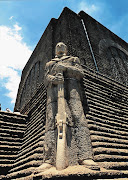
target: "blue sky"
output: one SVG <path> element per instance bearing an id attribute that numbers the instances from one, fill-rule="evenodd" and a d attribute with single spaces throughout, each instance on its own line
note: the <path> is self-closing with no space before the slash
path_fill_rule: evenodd
<path id="1" fill-rule="evenodd" d="M 0 62 L 0 101 L 2 108 L 2 110 L 6 110 L 6 108 L 13 110 L 15 100 L 22 70 L 43 33 L 49 22 L 51 18 L 58 18 L 64 7 L 68 7 L 72 10 L 77 13 L 81 10 L 83 10 L 112 31 L 127 42 L 128 42 L 128 0 L 0 0 Z"/>

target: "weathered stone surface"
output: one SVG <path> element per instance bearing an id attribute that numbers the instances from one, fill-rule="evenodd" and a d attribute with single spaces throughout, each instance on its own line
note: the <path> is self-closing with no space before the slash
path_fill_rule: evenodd
<path id="1" fill-rule="evenodd" d="M 46 66 L 45 82 L 47 90 L 47 101 L 46 120 L 45 141 L 46 145 L 45 150 L 46 148 L 45 154 L 47 158 L 46 158 L 45 162 L 55 165 L 57 169 L 63 169 L 70 165 L 78 164 L 84 162 L 85 159 L 93 159 L 93 155 L 91 145 L 90 135 L 83 107 L 83 100 L 85 96 L 82 92 L 81 82 L 84 75 L 83 69 L 81 65 L 80 66 L 80 61 L 77 57 L 67 56 L 67 48 L 64 43 L 58 43 L 56 46 L 56 58 L 47 63 Z M 62 137 L 59 137 L 59 134 L 61 130 L 62 127 Z M 55 135 L 57 130 L 58 137 Z M 62 125 L 60 125 L 60 121 L 62 121 Z M 69 161 L 67 166 L 66 161 Z M 55 126 L 57 122 L 57 127 Z"/>
<path id="2" fill-rule="evenodd" d="M 26 132 L 24 128 L 20 115 L 4 112 L 4 115 L 0 112 L 0 139 L 2 143 L 0 147 L 0 156 L 1 162 L 0 167 L 3 174 L 8 172 L 7 177 L 0 176 L 1 179 L 42 179 L 50 178 L 55 179 L 86 179 L 124 178 L 128 179 L 128 163 L 127 165 L 128 155 L 127 149 L 128 143 L 128 92 L 127 85 L 128 69 L 127 65 L 128 59 L 128 48 L 127 43 L 122 40 L 99 23 L 82 11 L 77 15 L 66 7 L 58 19 L 52 19 L 49 24 L 23 71 L 16 102 L 15 110 L 28 115 L 27 126 Z M 67 97 L 65 105 L 68 116 L 67 135 L 66 137 L 68 145 L 67 147 L 70 166 L 62 171 L 57 171 L 54 166 L 46 172 L 39 174 L 31 175 L 35 169 L 43 163 L 45 158 L 44 153 L 44 137 L 48 135 L 45 134 L 46 117 L 46 90 L 43 83 L 44 75 L 45 71 L 44 70 L 46 63 L 55 56 L 55 45 L 62 40 L 67 45 L 69 52 L 67 56 L 79 57 L 82 66 L 84 70 L 84 75 L 83 84 L 79 83 L 78 91 L 74 90 L 78 82 L 69 79 L 64 81 L 65 92 L 71 92 L 66 94 L 63 96 Z M 76 140 L 88 133 L 88 129 L 91 136 L 91 143 L 95 160 L 101 167 L 100 171 L 93 171 L 85 167 L 77 164 L 76 160 L 79 154 L 81 160 L 81 146 L 86 146 L 87 141 L 85 141 L 80 145 Z M 88 128 L 86 128 L 86 125 L 81 127 L 81 133 L 79 130 L 77 120 L 80 116 L 79 112 L 75 105 L 75 102 L 81 109 L 81 101 L 86 118 Z M 100 73 L 96 73 L 96 68 L 92 57 L 84 30 L 80 19 L 82 18 L 86 27 L 96 61 Z M 57 104 L 57 97 L 55 96 L 49 99 L 49 108 L 51 108 L 53 103 L 55 108 L 50 110 L 55 115 L 53 116 L 49 115 L 51 119 L 54 119 L 57 112 L 57 108 L 54 104 Z M 48 127 L 53 127 L 48 131 L 53 139 L 53 143 L 55 143 L 56 131 L 55 133 L 56 125 L 52 120 Z M 72 112 L 70 108 L 69 104 L 75 108 Z M 72 114 L 73 112 L 74 114 L 75 123 L 73 123 Z M 57 90 L 55 87 L 52 93 L 56 94 Z M 20 141 L 20 150 L 18 151 L 18 144 Z M 88 153 L 86 148 L 82 154 Z M 75 77 L 73 73 L 71 77 Z M 81 94 L 79 99 L 79 93 Z"/>

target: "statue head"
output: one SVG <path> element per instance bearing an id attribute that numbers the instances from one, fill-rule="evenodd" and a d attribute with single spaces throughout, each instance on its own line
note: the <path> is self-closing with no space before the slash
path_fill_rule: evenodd
<path id="1" fill-rule="evenodd" d="M 55 50 L 56 57 L 61 57 L 67 55 L 67 46 L 62 42 L 58 42 L 60 43 L 57 43 Z"/>

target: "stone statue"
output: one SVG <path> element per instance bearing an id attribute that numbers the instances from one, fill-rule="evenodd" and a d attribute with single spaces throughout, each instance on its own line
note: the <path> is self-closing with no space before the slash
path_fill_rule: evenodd
<path id="1" fill-rule="evenodd" d="M 85 95 L 82 83 L 82 79 L 84 75 L 83 69 L 81 65 L 80 66 L 80 61 L 78 57 L 67 56 L 67 46 L 61 42 L 56 45 L 55 54 L 56 54 L 55 58 L 50 61 L 46 64 L 45 71 L 46 69 L 45 76 L 45 84 L 47 91 L 47 99 L 46 122 L 45 134 L 44 155 L 44 163 L 39 168 L 43 170 L 52 167 L 50 166 L 55 166 L 59 170 L 63 169 L 71 165 L 84 165 L 91 169 L 99 170 L 99 166 L 93 161 L 93 154 L 92 150 L 89 130 L 87 124 L 86 117 L 85 117 L 87 109 L 87 104 Z"/>

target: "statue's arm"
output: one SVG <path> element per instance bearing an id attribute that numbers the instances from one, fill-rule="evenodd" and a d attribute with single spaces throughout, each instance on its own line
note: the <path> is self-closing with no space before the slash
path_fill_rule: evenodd
<path id="1" fill-rule="evenodd" d="M 54 71 L 58 72 L 62 71 L 61 72 L 69 71 L 68 72 L 74 73 L 82 78 L 84 76 L 84 72 L 82 66 L 80 65 L 80 61 L 78 57 L 74 57 L 72 58 L 69 59 L 69 62 L 66 63 L 62 62 L 57 63 L 54 67 Z"/>
<path id="2" fill-rule="evenodd" d="M 66 71 L 67 68 L 69 68 L 73 70 L 77 69 L 76 68 L 81 70 L 82 69 L 83 69 L 80 64 L 80 61 L 78 57 L 74 57 L 70 59 L 69 58 L 69 62 L 72 62 L 72 65 L 69 65 L 69 63 L 62 63 L 65 61 L 57 63 L 54 67 L 56 70 L 57 72 L 58 69 L 64 71 Z"/>
<path id="3" fill-rule="evenodd" d="M 72 72 L 72 71 L 76 73 L 76 75 L 80 75 L 78 76 L 83 77 L 84 75 L 84 71 L 81 65 L 80 64 L 80 59 L 78 57 L 74 57 L 72 62 L 72 66 L 69 65 L 67 68 L 67 70 Z"/>
<path id="4" fill-rule="evenodd" d="M 57 73 L 55 75 L 55 72 L 53 76 L 52 72 L 51 67 L 48 62 L 45 67 L 45 74 L 44 79 L 44 83 L 46 87 L 50 84 L 54 84 L 57 85 L 59 83 L 64 81 L 64 79 L 62 75 Z"/>

